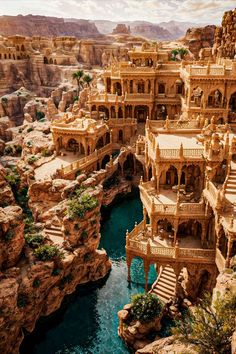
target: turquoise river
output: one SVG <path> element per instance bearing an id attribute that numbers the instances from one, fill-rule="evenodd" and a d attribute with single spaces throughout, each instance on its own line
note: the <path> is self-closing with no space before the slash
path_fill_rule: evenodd
<path id="1" fill-rule="evenodd" d="M 101 240 L 100 247 L 105 248 L 112 261 L 112 269 L 107 280 L 96 286 L 86 286 L 77 290 L 76 293 L 69 297 L 65 300 L 61 309 L 47 319 L 40 320 L 32 334 L 26 337 L 21 348 L 20 354 L 125 354 L 129 352 L 119 337 L 117 333 L 118 322 L 117 313 L 124 305 L 130 301 L 130 295 L 139 292 L 144 292 L 144 275 L 141 261 L 137 259 L 133 261 L 131 270 L 132 282 L 128 285 L 127 278 L 127 271 L 125 259 L 125 238 L 126 230 L 132 230 L 135 221 L 140 222 L 142 218 L 142 205 L 138 194 L 135 194 L 119 201 L 113 206 L 103 222 L 101 230 Z M 156 275 L 154 269 L 152 268 L 149 275 L 149 282 L 152 283 Z"/>

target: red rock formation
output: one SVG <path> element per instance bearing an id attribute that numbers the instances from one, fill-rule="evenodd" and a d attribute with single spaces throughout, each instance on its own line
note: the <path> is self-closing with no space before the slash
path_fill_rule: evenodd
<path id="1" fill-rule="evenodd" d="M 94 23 L 87 20 L 73 20 L 73 22 L 69 20 L 65 20 L 61 18 L 53 17 L 26 15 L 28 16 L 17 15 L 19 16 L 0 16 L 0 34 L 3 35 L 9 36 L 17 34 L 28 36 L 36 36 L 36 35 L 49 37 L 54 36 L 74 36 L 80 38 L 98 37 L 100 34 L 97 29 Z"/>
<path id="2" fill-rule="evenodd" d="M 218 57 L 221 57 L 233 59 L 236 55 L 236 7 L 233 11 L 229 11 L 224 14 L 222 21 L 222 27 L 217 27 L 215 35 L 214 46 L 215 52 Z"/>
<path id="3" fill-rule="evenodd" d="M 194 54 L 195 58 L 198 59 L 200 50 L 203 48 L 213 47 L 214 41 L 214 37 L 216 26 L 212 25 L 210 25 L 205 27 L 199 28 L 192 28 L 188 29 L 184 38 L 184 44 L 188 46 L 190 51 Z"/>

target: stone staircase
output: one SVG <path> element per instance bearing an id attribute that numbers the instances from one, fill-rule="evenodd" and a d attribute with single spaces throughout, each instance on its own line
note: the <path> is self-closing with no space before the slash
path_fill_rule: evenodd
<path id="1" fill-rule="evenodd" d="M 44 230 L 45 233 L 50 239 L 53 243 L 59 246 L 63 246 L 62 245 L 64 241 L 63 234 L 60 226 L 56 226 L 52 225 L 53 226 L 47 227 Z"/>
<path id="2" fill-rule="evenodd" d="M 234 203 L 236 200 L 236 164 L 232 162 L 231 161 L 231 166 L 229 176 L 227 180 L 226 188 L 225 193 L 225 197 L 232 203 Z"/>
<path id="3" fill-rule="evenodd" d="M 176 277 L 175 273 L 171 267 L 165 266 L 161 271 L 155 283 L 154 283 L 150 292 L 153 294 L 157 295 L 164 303 L 167 303 L 170 298 L 175 295 Z"/>

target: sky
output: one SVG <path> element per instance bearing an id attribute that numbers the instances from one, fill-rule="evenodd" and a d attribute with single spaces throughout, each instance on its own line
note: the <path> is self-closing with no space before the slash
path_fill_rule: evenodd
<path id="1" fill-rule="evenodd" d="M 69 18 L 74 18 L 96 20 L 109 20 L 121 22 L 138 20 L 149 21 L 155 23 L 174 20 L 185 22 L 190 22 L 208 24 L 220 24 L 223 13 L 236 7 L 236 0 L 0 0 L 0 15 L 16 15 L 20 14 L 25 15 L 29 14 L 51 16 Z"/>

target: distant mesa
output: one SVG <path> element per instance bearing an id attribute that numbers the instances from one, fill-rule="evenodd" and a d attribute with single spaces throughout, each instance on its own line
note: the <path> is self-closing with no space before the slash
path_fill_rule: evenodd
<path id="1" fill-rule="evenodd" d="M 127 35 L 131 34 L 131 31 L 130 26 L 126 26 L 125 24 L 117 24 L 117 25 L 113 30 L 112 34 L 116 35 L 117 34 L 127 34 Z"/>

